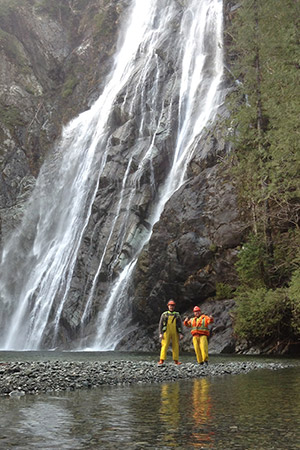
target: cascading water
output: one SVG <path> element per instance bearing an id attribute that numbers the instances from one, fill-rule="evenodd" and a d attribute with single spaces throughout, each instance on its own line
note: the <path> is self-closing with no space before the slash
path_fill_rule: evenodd
<path id="1" fill-rule="evenodd" d="M 182 2 L 175 0 L 134 0 L 113 66 L 102 94 L 92 107 L 74 120 L 64 129 L 61 141 L 42 169 L 22 223 L 4 248 L 1 261 L 2 331 L 0 346 L 5 349 L 30 349 L 63 347 L 62 329 L 76 329 L 76 348 L 88 347 L 99 350 L 112 350 L 132 325 L 127 291 L 139 254 L 150 238 L 153 226 L 159 219 L 165 204 L 184 181 L 185 171 L 207 126 L 214 120 L 224 95 L 221 86 L 223 72 L 222 49 L 222 0 L 189 0 Z"/>

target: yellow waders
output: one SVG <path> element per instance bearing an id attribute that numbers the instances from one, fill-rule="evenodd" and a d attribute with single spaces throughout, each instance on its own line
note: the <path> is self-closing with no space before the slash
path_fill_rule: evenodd
<path id="1" fill-rule="evenodd" d="M 176 319 L 173 315 L 169 315 L 168 318 L 167 327 L 166 331 L 163 335 L 163 337 L 161 343 L 161 348 L 160 359 L 162 360 L 166 360 L 167 356 L 167 351 L 171 340 L 172 344 L 172 356 L 174 361 L 178 361 L 179 359 L 179 338 L 178 333 L 176 327 Z"/>
<path id="2" fill-rule="evenodd" d="M 193 336 L 193 344 L 198 364 L 199 363 L 206 361 L 208 361 L 208 343 L 207 336 L 205 335 L 202 335 L 198 336 Z"/>

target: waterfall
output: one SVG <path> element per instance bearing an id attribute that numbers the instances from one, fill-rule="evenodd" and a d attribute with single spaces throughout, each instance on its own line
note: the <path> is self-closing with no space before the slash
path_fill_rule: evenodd
<path id="1" fill-rule="evenodd" d="M 6 349 L 31 349 L 64 347 L 63 330 L 73 327 L 80 336 L 76 336 L 76 348 L 88 347 L 96 350 L 113 350 L 116 344 L 132 326 L 128 298 L 128 289 L 140 253 L 151 237 L 153 226 L 158 221 L 166 203 L 184 182 L 186 169 L 195 151 L 199 151 L 199 143 L 206 129 L 214 120 L 224 96 L 221 86 L 223 73 L 222 46 L 223 5 L 221 0 L 135 0 L 130 7 L 126 24 L 121 33 L 113 66 L 102 93 L 91 108 L 77 117 L 64 128 L 61 140 L 42 168 L 21 225 L 13 234 L 2 252 L 0 284 L 2 317 L 0 348 Z M 66 326 L 66 316 L 73 317 Z"/>

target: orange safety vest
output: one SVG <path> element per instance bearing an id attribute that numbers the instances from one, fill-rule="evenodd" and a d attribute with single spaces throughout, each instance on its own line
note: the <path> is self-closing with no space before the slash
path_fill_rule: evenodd
<path id="1" fill-rule="evenodd" d="M 191 334 L 194 336 L 204 335 L 209 336 L 210 332 L 208 326 L 209 324 L 213 322 L 213 319 L 203 314 L 198 318 L 194 317 L 191 321 Z"/>

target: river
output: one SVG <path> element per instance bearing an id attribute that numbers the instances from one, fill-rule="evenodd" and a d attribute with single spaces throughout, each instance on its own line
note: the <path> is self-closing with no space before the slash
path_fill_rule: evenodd
<path id="1" fill-rule="evenodd" d="M 122 447 L 124 449 L 191 449 L 198 448 L 227 449 L 300 449 L 300 361 L 293 359 L 294 367 L 274 371 L 268 370 L 260 370 L 240 375 L 235 375 L 159 384 L 139 384 L 127 386 L 106 386 L 96 389 L 54 394 L 27 395 L 22 397 L 0 397 L 0 422 L 1 428 L 0 449 L 114 449 Z M 39 360 L 54 359 L 93 360 L 132 359 L 153 360 L 157 355 L 145 354 L 128 354 L 111 352 L 97 353 L 15 352 L 2 352 L 0 356 L 1 361 Z M 216 364 L 231 357 L 211 356 L 210 365 Z M 194 360 L 192 355 L 182 355 L 183 363 Z M 236 357 L 235 359 L 248 359 L 251 357 Z"/>

